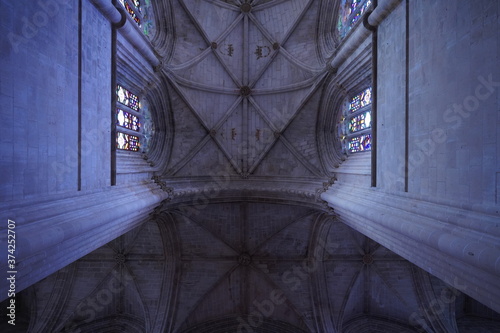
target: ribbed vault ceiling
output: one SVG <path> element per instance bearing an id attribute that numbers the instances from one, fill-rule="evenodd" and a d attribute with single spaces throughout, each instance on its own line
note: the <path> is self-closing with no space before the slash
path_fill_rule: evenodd
<path id="1" fill-rule="evenodd" d="M 165 70 L 173 89 L 172 96 L 174 112 L 175 131 L 172 158 L 167 172 L 169 176 L 202 176 L 215 167 L 224 169 L 223 165 L 230 164 L 229 170 L 245 179 L 253 175 L 264 176 L 320 177 L 315 134 L 315 123 L 319 99 L 318 88 L 326 75 L 325 60 L 319 58 L 316 45 L 316 37 L 319 1 L 310 0 L 266 1 L 255 0 L 245 4 L 240 1 L 172 0 L 176 40 L 174 50 Z"/>

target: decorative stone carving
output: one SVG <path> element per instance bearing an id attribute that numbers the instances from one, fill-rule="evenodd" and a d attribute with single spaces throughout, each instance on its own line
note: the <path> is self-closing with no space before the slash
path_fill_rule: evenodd
<path id="1" fill-rule="evenodd" d="M 126 259 L 125 254 L 121 253 L 116 253 L 114 257 L 115 260 L 118 265 L 123 265 L 125 263 Z"/>
<path id="2" fill-rule="evenodd" d="M 373 263 L 374 259 L 372 254 L 370 253 L 365 253 L 362 258 L 362 262 L 367 265 L 369 265 Z"/>
<path id="3" fill-rule="evenodd" d="M 252 258 L 249 253 L 245 252 L 242 252 L 238 257 L 238 263 L 243 266 L 249 266 L 251 263 L 252 262 Z"/>
<path id="4" fill-rule="evenodd" d="M 243 3 L 240 7 L 241 11 L 244 13 L 248 13 L 252 10 L 252 6 L 248 3 Z"/>
<path id="5" fill-rule="evenodd" d="M 159 185 L 161 189 L 169 194 L 169 198 L 166 200 L 170 200 L 174 193 L 174 189 L 171 187 L 167 186 L 165 182 L 163 180 L 162 181 L 160 176 L 153 176 L 152 179 L 157 185 Z"/>
<path id="6" fill-rule="evenodd" d="M 251 93 L 251 88 L 247 86 L 242 86 L 240 89 L 240 94 L 245 97 L 250 95 Z"/>

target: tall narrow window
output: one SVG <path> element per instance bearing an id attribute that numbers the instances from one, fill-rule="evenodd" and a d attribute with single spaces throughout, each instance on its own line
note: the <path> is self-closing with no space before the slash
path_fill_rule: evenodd
<path id="1" fill-rule="evenodd" d="M 373 2 L 370 0 L 341 0 L 339 11 L 339 17 L 337 27 L 340 37 L 344 38 L 351 29 L 351 28 L 355 26 L 367 9 Z"/>
<path id="2" fill-rule="evenodd" d="M 139 100 L 137 96 L 126 89 L 119 85 L 118 85 L 116 90 L 117 96 L 117 101 L 135 111 L 139 111 L 140 106 L 139 105 Z"/>
<path id="3" fill-rule="evenodd" d="M 140 141 L 141 123 L 140 119 L 141 115 L 140 112 L 141 104 L 138 96 L 132 93 L 132 92 L 120 85 L 117 85 L 116 92 L 117 99 L 116 116 L 115 124 L 117 128 L 116 141 L 117 149 L 131 151 L 135 152 L 139 151 L 140 145 Z"/>
<path id="4" fill-rule="evenodd" d="M 126 150 L 133 151 L 135 152 L 139 150 L 139 138 L 136 136 L 120 132 L 117 132 L 117 148 L 121 150 Z"/>
<path id="5" fill-rule="evenodd" d="M 138 0 L 119 0 L 123 7 L 125 8 L 129 15 L 136 23 L 140 28 L 141 25 L 141 19 L 139 15 L 140 15 L 141 10 L 140 1 Z"/>
<path id="6" fill-rule="evenodd" d="M 141 30 L 147 37 L 151 37 L 153 33 L 154 29 L 153 18 L 153 12 L 151 0 L 119 0 L 119 1 L 129 15 Z"/>
<path id="7" fill-rule="evenodd" d="M 371 132 L 371 115 L 372 93 L 371 87 L 370 86 L 352 97 L 347 105 L 342 119 L 341 128 L 342 137 L 345 151 L 348 153 L 357 153 L 371 150 L 372 139 Z"/>
<path id="8" fill-rule="evenodd" d="M 117 125 L 121 127 L 136 131 L 139 131 L 140 127 L 140 123 L 138 117 L 132 114 L 122 110 L 118 108 L 117 111 Z"/>

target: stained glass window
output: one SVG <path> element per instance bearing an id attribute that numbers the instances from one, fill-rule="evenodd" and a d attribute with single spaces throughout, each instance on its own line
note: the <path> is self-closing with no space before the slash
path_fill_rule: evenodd
<path id="1" fill-rule="evenodd" d="M 139 0 L 132 0 L 132 1 L 134 5 L 138 10 L 140 13 L 141 11 L 141 5 Z"/>
<path id="2" fill-rule="evenodd" d="M 372 88 L 369 87 L 364 89 L 346 101 L 339 126 L 339 134 L 343 148 L 346 153 L 357 153 L 371 150 L 371 138 L 372 114 L 371 110 L 372 98 Z"/>
<path id="3" fill-rule="evenodd" d="M 350 30 L 359 20 L 366 11 L 368 7 L 372 4 L 372 0 L 341 0 L 339 11 L 339 18 L 337 26 L 341 39 L 342 37 L 343 39 Z"/>
<path id="4" fill-rule="evenodd" d="M 153 8 L 151 0 L 119 0 L 122 5 L 128 13 L 131 18 L 135 21 L 146 37 L 151 38 L 153 35 L 155 30 L 154 21 L 154 15 Z"/>
<path id="5" fill-rule="evenodd" d="M 156 130 L 152 116 L 152 115 L 149 109 L 149 104 L 147 99 L 143 99 L 141 102 L 141 126 L 140 124 L 141 130 L 141 150 L 147 154 L 149 152 L 150 144 L 151 140 L 154 135 Z"/>
<path id="6" fill-rule="evenodd" d="M 128 112 L 122 110 L 118 108 L 117 110 L 117 114 L 116 125 L 132 130 L 137 131 L 139 131 L 141 125 L 138 117 Z"/>
<path id="7" fill-rule="evenodd" d="M 353 113 L 355 112 L 361 108 L 367 106 L 371 104 L 371 98 L 372 92 L 371 87 L 364 90 L 358 94 L 354 96 L 351 100 L 349 108 L 350 112 Z"/>
<path id="8" fill-rule="evenodd" d="M 371 149 L 371 134 L 367 134 L 365 135 L 357 136 L 349 139 L 349 152 L 353 153 L 372 150 Z"/>
<path id="9" fill-rule="evenodd" d="M 120 132 L 117 132 L 116 142 L 117 144 L 117 149 L 126 150 L 135 152 L 139 150 L 139 137 L 132 135 Z"/>
<path id="10" fill-rule="evenodd" d="M 135 111 L 139 111 L 140 107 L 140 105 L 139 98 L 128 90 L 119 85 L 117 85 L 116 93 L 118 102 L 129 107 L 130 108 Z"/>
<path id="11" fill-rule="evenodd" d="M 349 122 L 349 132 L 352 133 L 369 128 L 370 128 L 371 124 L 371 111 L 366 111 L 351 118 Z"/>
<path id="12" fill-rule="evenodd" d="M 149 37 L 150 39 L 154 34 L 155 30 L 154 21 L 154 14 L 153 7 L 151 1 L 152 0 L 144 0 L 143 2 L 142 13 L 142 30 L 145 36 Z"/>
<path id="13" fill-rule="evenodd" d="M 124 0 L 120 0 L 120 2 L 124 7 L 132 19 L 136 22 L 139 27 L 141 26 L 141 20 L 137 13 L 142 11 L 141 10 L 140 1 L 138 0 L 133 0 L 130 2 L 134 5 L 130 5 L 128 1 Z"/>

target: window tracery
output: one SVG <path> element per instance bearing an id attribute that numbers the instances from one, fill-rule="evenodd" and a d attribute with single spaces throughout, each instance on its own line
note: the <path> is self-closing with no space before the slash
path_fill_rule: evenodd
<path id="1" fill-rule="evenodd" d="M 141 132 L 141 113 L 140 115 L 141 104 L 138 96 L 133 93 L 119 84 L 118 83 L 116 90 L 117 103 L 115 124 L 117 128 L 116 137 L 116 147 L 120 150 L 126 150 L 136 152 L 140 150 L 140 140 L 138 133 L 132 134 L 135 132 Z"/>
<path id="2" fill-rule="evenodd" d="M 372 88 L 368 87 L 357 94 L 350 98 L 343 112 L 340 131 L 344 149 L 348 154 L 362 152 L 371 150 L 372 141 L 371 128 L 371 118 Z"/>
<path id="3" fill-rule="evenodd" d="M 341 0 L 339 11 L 339 17 L 337 27 L 340 37 L 344 38 L 347 34 L 357 23 L 366 11 L 368 7 L 372 4 L 372 0 Z"/>
<path id="4" fill-rule="evenodd" d="M 153 10 L 151 0 L 119 0 L 120 4 L 125 8 L 125 10 L 140 29 L 146 37 L 151 37 L 153 33 L 154 29 L 153 16 Z"/>

